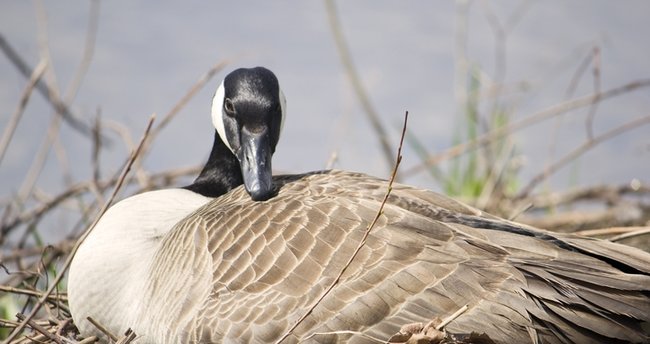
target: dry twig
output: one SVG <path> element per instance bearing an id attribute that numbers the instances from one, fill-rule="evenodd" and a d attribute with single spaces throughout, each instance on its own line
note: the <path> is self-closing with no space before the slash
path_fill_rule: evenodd
<path id="1" fill-rule="evenodd" d="M 338 18 L 337 11 L 333 0 L 325 0 L 326 9 L 329 23 L 334 37 L 335 43 L 341 59 L 342 64 L 355 93 L 361 104 L 367 117 L 376 133 L 380 142 L 384 156 L 388 165 L 392 165 L 393 158 L 392 151 L 387 132 L 382 123 L 379 115 L 373 106 L 361 82 L 353 62 L 349 48 L 346 43 L 341 28 L 340 22 Z"/>
<path id="2" fill-rule="evenodd" d="M 630 230 L 629 232 L 618 235 L 609 239 L 610 241 L 615 242 L 634 237 L 643 235 L 650 234 L 650 227 L 632 227 L 630 228 L 634 230 Z"/>
<path id="3" fill-rule="evenodd" d="M 94 319 L 91 317 L 87 317 L 86 319 L 101 332 L 105 334 L 108 337 L 114 342 L 117 342 L 118 340 L 117 336 L 116 336 L 102 325 Z"/>
<path id="4" fill-rule="evenodd" d="M 67 123 L 74 129 L 89 137 L 90 137 L 91 133 L 90 127 L 79 119 L 81 117 L 73 113 L 73 112 L 55 93 L 50 85 L 46 81 L 40 80 L 36 83 L 36 88 L 41 94 L 54 108 L 57 114 L 60 114 Z M 34 69 L 32 69 L 3 36 L 4 35 L 0 34 L 0 48 L 21 74 L 28 78 L 33 74 Z"/>
<path id="5" fill-rule="evenodd" d="M 0 291 L 17 294 L 39 297 L 43 297 L 43 293 L 37 291 L 17 288 L 12 287 L 3 285 L 0 285 Z M 55 295 L 49 295 L 47 298 L 52 300 L 65 301 L 67 302 L 67 296 L 59 293 Z"/>
<path id="6" fill-rule="evenodd" d="M 487 133 L 479 135 L 475 138 L 469 141 L 451 147 L 442 152 L 432 156 L 416 166 L 411 167 L 403 171 L 401 175 L 410 176 L 423 171 L 429 166 L 438 164 L 439 162 L 459 156 L 464 153 L 490 143 L 505 136 L 532 125 L 567 112 L 571 110 L 590 105 L 594 102 L 598 102 L 610 98 L 625 94 L 638 89 L 643 88 L 650 87 L 650 79 L 642 79 L 628 83 L 622 86 L 610 89 L 601 93 L 585 96 L 557 104 L 516 121 Z"/>
<path id="7" fill-rule="evenodd" d="M 579 156 L 583 154 L 595 146 L 611 138 L 624 133 L 628 131 L 650 123 L 650 115 L 648 115 L 628 122 L 591 139 L 587 141 L 577 148 L 570 152 L 553 164 L 547 167 L 545 171 L 531 178 L 529 184 L 523 187 L 515 199 L 521 199 L 526 197 L 538 184 L 544 180 L 551 174 L 570 162 L 575 160 Z"/>
<path id="8" fill-rule="evenodd" d="M 47 338 L 53 341 L 58 344 L 63 344 L 60 338 L 57 336 L 51 333 L 46 329 L 33 321 L 31 319 L 27 319 L 23 314 L 19 313 L 15 315 L 17 316 L 16 317 L 23 322 L 26 323 L 32 328 Z"/>
<path id="9" fill-rule="evenodd" d="M 25 109 L 33 90 L 34 86 L 40 81 L 41 77 L 45 71 L 48 64 L 45 60 L 41 60 L 33 71 L 29 79 L 28 83 L 23 92 L 20 99 L 19 104 L 4 130 L 2 137 L 0 139 L 0 162 L 1 162 L 7 149 L 12 137 Z"/>
<path id="10" fill-rule="evenodd" d="M 180 111 L 211 79 L 231 62 L 229 58 L 224 60 L 221 60 L 215 64 L 194 83 L 186 93 L 172 108 L 162 119 L 156 127 L 152 129 L 151 136 L 148 142 L 143 148 L 142 157 L 135 165 L 136 171 L 136 176 L 141 187 L 147 187 L 149 181 L 142 169 L 142 162 L 151 148 L 151 145 L 157 136 L 171 121 Z"/>

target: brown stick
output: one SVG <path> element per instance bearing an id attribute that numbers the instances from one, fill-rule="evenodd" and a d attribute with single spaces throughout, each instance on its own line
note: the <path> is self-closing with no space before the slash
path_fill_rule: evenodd
<path id="1" fill-rule="evenodd" d="M 415 166 L 408 168 L 402 172 L 402 176 L 409 176 L 423 171 L 429 166 L 434 165 L 442 161 L 453 158 L 517 131 L 532 125 L 574 109 L 582 107 L 630 92 L 634 90 L 650 86 L 650 79 L 641 79 L 606 91 L 601 93 L 585 96 L 557 104 L 526 117 L 520 120 L 512 122 L 505 126 L 484 134 L 482 134 L 471 140 L 454 146 L 438 154 L 431 156 L 423 162 Z"/>
<path id="2" fill-rule="evenodd" d="M 124 336 L 115 344 L 128 344 L 132 342 L 132 341 L 136 339 L 136 333 L 134 332 L 129 328 L 125 333 Z"/>
<path id="3" fill-rule="evenodd" d="M 552 165 L 546 168 L 544 172 L 538 174 L 531 179 L 528 185 L 523 188 L 515 198 L 516 199 L 520 199 L 524 198 L 543 180 L 565 165 L 595 146 L 611 138 L 630 130 L 635 129 L 643 125 L 650 123 L 650 115 L 648 115 L 628 122 L 604 133 L 586 142 L 560 159 Z"/>
<path id="4" fill-rule="evenodd" d="M 80 117 L 73 113 L 71 109 L 58 97 L 49 84 L 42 80 L 36 83 L 36 88 L 41 94 L 54 108 L 59 115 L 74 129 L 89 137 L 91 136 L 91 131 L 88 125 L 78 119 Z M 33 70 L 8 42 L 1 33 L 0 36 L 0 48 L 13 64 L 20 73 L 28 79 L 33 72 Z"/>
<path id="5" fill-rule="evenodd" d="M 0 291 L 1 291 L 9 293 L 19 294 L 31 296 L 41 297 L 43 294 L 42 292 L 34 291 L 33 290 L 21 289 L 8 286 L 0 285 Z M 60 300 L 67 301 L 67 296 L 66 296 L 59 294 L 57 295 L 51 295 L 47 298 L 49 299 L 56 300 Z"/>
<path id="6" fill-rule="evenodd" d="M 48 65 L 46 61 L 42 60 L 33 71 L 29 79 L 29 81 L 21 96 L 19 104 L 6 127 L 0 140 L 0 162 L 1 162 L 17 126 L 20 120 L 34 88 L 41 78 Z"/>
<path id="7" fill-rule="evenodd" d="M 100 331 L 110 338 L 113 342 L 117 342 L 118 340 L 117 336 L 116 336 L 107 329 L 106 328 L 91 317 L 90 316 L 86 318 L 93 326 L 94 326 Z"/>
<path id="8" fill-rule="evenodd" d="M 35 330 L 54 342 L 58 344 L 62 344 L 62 342 L 60 338 L 53 334 L 43 327 L 39 325 L 30 319 L 27 319 L 23 314 L 19 313 L 15 316 L 24 323 L 26 323 Z"/>
<path id="9" fill-rule="evenodd" d="M 615 242 L 625 239 L 637 236 L 645 235 L 650 233 L 650 228 L 646 227 L 644 228 L 638 229 L 630 232 L 618 235 L 609 239 L 610 241 Z"/>
<path id="10" fill-rule="evenodd" d="M 43 215 L 57 206 L 61 203 L 67 200 L 91 189 L 93 185 L 92 181 L 81 182 L 72 186 L 58 195 L 54 197 L 49 201 L 33 209 L 24 212 L 8 221 L 0 226 L 0 239 L 14 228 L 28 221 L 33 220 Z M 148 177 L 151 180 L 159 179 L 165 181 L 187 175 L 194 175 L 200 171 L 200 167 L 186 167 L 154 174 Z M 101 182 L 98 186 L 102 190 L 116 184 L 118 178 L 114 177 Z"/>
<path id="11" fill-rule="evenodd" d="M 342 64 L 355 93 L 361 104 L 367 117 L 379 139 L 382 150 L 388 166 L 392 165 L 393 158 L 392 151 L 387 132 L 382 123 L 379 115 L 373 106 L 361 82 L 355 67 L 354 66 L 350 52 L 345 40 L 337 14 L 336 8 L 333 0 L 326 0 L 325 2 L 328 20 L 334 37 L 335 43 L 341 59 Z"/>
<path id="12" fill-rule="evenodd" d="M 649 227 L 612 227 L 610 228 L 604 228 L 584 230 L 574 232 L 573 234 L 584 236 L 604 236 L 618 234 L 624 234 L 634 232 L 640 230 L 647 230 Z"/>
<path id="13" fill-rule="evenodd" d="M 229 59 L 219 61 L 215 64 L 191 86 L 187 92 L 162 119 L 156 127 L 152 129 L 149 141 L 142 149 L 142 157 L 135 165 L 135 174 L 141 187 L 147 187 L 147 183 L 148 179 L 141 167 L 143 162 L 151 147 L 151 145 L 157 136 L 180 111 L 194 96 L 199 91 L 203 88 L 212 77 L 222 70 L 230 63 Z"/>

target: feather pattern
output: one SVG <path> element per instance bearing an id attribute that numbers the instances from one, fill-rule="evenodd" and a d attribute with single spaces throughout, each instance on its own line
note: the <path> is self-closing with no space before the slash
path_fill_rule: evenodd
<path id="1" fill-rule="evenodd" d="M 436 316 L 445 317 L 467 303 L 470 309 L 446 327 L 449 332 L 466 333 L 474 331 L 487 334 L 497 343 L 545 343 L 648 342 L 648 335 L 641 327 L 641 323 L 650 321 L 650 254 L 608 242 L 546 232 L 503 220 L 435 193 L 395 184 L 389 202 L 367 241 L 338 284 L 284 342 L 296 344 L 314 332 L 357 331 L 376 338 L 388 338 L 409 322 L 425 322 Z M 356 173 L 330 171 L 274 178 L 279 193 L 268 201 L 254 203 L 241 187 L 200 207 L 162 236 L 149 268 L 137 277 L 146 280 L 140 318 L 132 325 L 136 333 L 146 333 L 141 342 L 154 343 L 267 343 L 278 339 L 304 314 L 342 269 L 380 206 L 387 182 Z M 331 343 L 369 343 L 367 338 L 347 334 L 317 335 L 306 342 Z"/>

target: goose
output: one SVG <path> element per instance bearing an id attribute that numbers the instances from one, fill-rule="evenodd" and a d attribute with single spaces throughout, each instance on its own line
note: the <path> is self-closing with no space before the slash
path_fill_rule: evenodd
<path id="1" fill-rule="evenodd" d="M 389 182 L 365 174 L 335 170 L 271 177 L 271 159 L 281 132 L 287 106 L 276 76 L 266 68 L 237 69 L 226 76 L 213 97 L 212 114 L 215 137 L 209 160 L 194 183 L 187 187 L 149 192 L 130 197 L 112 206 L 80 247 L 72 263 L 68 281 L 69 307 L 81 334 L 105 336 L 88 321 L 89 317 L 117 335 L 130 327 L 138 336 L 137 343 L 288 343 L 377 343 L 372 338 L 387 340 L 405 325 L 446 317 L 467 304 L 467 310 L 444 327 L 448 334 L 464 335 L 474 332 L 487 335 L 494 343 L 648 343 L 650 315 L 650 254 L 637 249 L 601 240 L 550 232 L 499 218 L 431 191 L 394 183 L 383 212 L 364 245 L 330 293 L 323 293 L 345 266 L 381 206 Z"/>

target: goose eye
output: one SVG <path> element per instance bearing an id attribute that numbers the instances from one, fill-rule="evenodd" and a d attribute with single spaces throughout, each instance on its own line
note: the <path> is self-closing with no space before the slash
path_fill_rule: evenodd
<path id="1" fill-rule="evenodd" d="M 226 110 L 227 114 L 231 115 L 235 113 L 235 109 L 233 104 L 232 101 L 228 98 L 226 98 L 224 102 L 224 109 Z"/>

